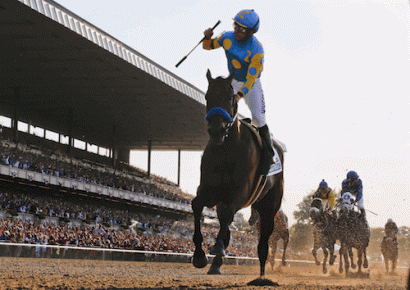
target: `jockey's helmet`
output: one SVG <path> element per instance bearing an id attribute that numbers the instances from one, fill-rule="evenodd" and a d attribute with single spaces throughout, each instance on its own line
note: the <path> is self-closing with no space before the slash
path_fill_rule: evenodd
<path id="1" fill-rule="evenodd" d="M 328 186 L 327 182 L 323 179 L 320 183 L 319 186 L 320 187 L 322 187 L 327 188 Z"/>
<path id="2" fill-rule="evenodd" d="M 260 22 L 258 14 L 252 9 L 245 9 L 237 13 L 233 20 L 240 26 L 254 30 L 255 34 L 258 31 Z"/>
<path id="3" fill-rule="evenodd" d="M 354 171 L 349 171 L 347 174 L 347 179 L 350 181 L 354 181 L 359 178 L 358 174 Z"/>

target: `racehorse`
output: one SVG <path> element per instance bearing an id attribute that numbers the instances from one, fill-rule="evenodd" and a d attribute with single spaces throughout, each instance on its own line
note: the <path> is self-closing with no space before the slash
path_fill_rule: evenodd
<path id="1" fill-rule="evenodd" d="M 331 217 L 324 209 L 323 206 L 322 199 L 318 197 L 313 198 L 309 212 L 310 217 L 313 223 L 313 232 L 314 244 L 313 248 L 312 253 L 314 257 L 316 265 L 320 265 L 320 262 L 317 257 L 317 251 L 320 247 L 322 249 L 324 254 L 323 265 L 323 273 L 326 274 L 327 273 L 327 269 L 326 265 L 328 256 L 330 252 L 329 265 L 333 265 L 336 258 L 334 254 L 334 246 L 336 242 L 336 221 L 335 217 Z"/>
<path id="2" fill-rule="evenodd" d="M 268 255 L 268 241 L 274 227 L 274 217 L 281 205 L 283 193 L 283 171 L 277 174 L 266 176 L 266 184 L 261 186 L 261 165 L 262 150 L 259 136 L 253 132 L 251 128 L 238 119 L 238 106 L 231 83 L 234 76 L 234 71 L 227 78 L 219 77 L 213 79 L 209 70 L 206 75 L 209 83 L 208 89 L 205 95 L 207 115 L 209 140 L 202 157 L 200 184 L 197 190 L 197 195 L 192 202 L 192 206 L 194 217 L 194 231 L 193 240 L 195 247 L 193 258 L 193 265 L 198 268 L 204 268 L 207 264 L 207 258 L 202 248 L 203 238 L 201 231 L 201 217 L 204 206 L 212 209 L 215 205 L 220 226 L 215 243 L 210 253 L 215 256 L 207 274 L 221 274 L 220 268 L 223 262 L 222 258 L 225 254 L 225 249 L 229 246 L 230 236 L 229 225 L 232 223 L 235 213 L 241 209 L 251 205 L 260 214 L 260 236 L 258 244 L 258 254 L 260 265 L 260 276 L 257 280 L 264 282 L 265 266 Z M 279 145 L 274 142 L 273 143 L 283 165 L 283 151 Z M 263 188 L 260 192 L 254 188 Z M 254 195 L 257 191 L 260 195 Z"/>
<path id="3" fill-rule="evenodd" d="M 381 250 L 383 257 L 385 265 L 386 273 L 389 273 L 389 260 L 391 263 L 391 273 L 394 274 L 396 268 L 398 256 L 398 245 L 397 240 L 393 237 L 384 237 L 382 242 L 381 245 Z"/>
<path id="4" fill-rule="evenodd" d="M 339 272 L 343 273 L 343 261 L 342 257 L 344 258 L 345 266 L 345 274 L 347 278 L 349 274 L 349 261 L 348 256 L 353 247 L 357 249 L 358 259 L 358 274 L 361 275 L 363 274 L 361 269 L 363 261 L 363 268 L 368 268 L 368 262 L 366 254 L 366 248 L 368 247 L 370 238 L 370 229 L 364 216 L 354 210 L 355 202 L 354 196 L 349 192 L 345 192 L 342 196 L 342 202 L 337 222 L 338 234 L 341 243 L 340 254 L 340 263 Z"/>
<path id="5" fill-rule="evenodd" d="M 274 229 L 272 234 L 269 239 L 269 254 L 268 261 L 271 265 L 272 271 L 274 268 L 276 251 L 278 242 L 281 238 L 283 241 L 282 266 L 286 266 L 286 251 L 289 240 L 290 234 L 288 226 L 288 218 L 283 210 L 279 210 L 276 214 L 274 220 Z M 254 210 L 253 210 L 248 222 L 251 226 L 255 225 L 259 233 L 259 217 L 258 213 Z"/>

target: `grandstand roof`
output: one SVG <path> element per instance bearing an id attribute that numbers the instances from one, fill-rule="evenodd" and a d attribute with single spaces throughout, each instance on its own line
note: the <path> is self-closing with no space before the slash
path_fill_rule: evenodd
<path id="1" fill-rule="evenodd" d="M 29 124 L 68 135 L 69 133 L 70 113 L 72 109 L 72 137 L 94 144 L 111 148 L 115 132 L 116 148 L 133 149 L 147 149 L 149 137 L 152 141 L 152 149 L 203 150 L 208 140 L 204 118 L 205 110 L 205 101 L 203 92 L 93 25 L 51 0 L 0 0 L 0 114 L 13 118 L 16 107 L 18 119 Z"/>

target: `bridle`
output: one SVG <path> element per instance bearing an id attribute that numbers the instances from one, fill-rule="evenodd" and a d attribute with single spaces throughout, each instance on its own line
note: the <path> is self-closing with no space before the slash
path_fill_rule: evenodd
<path id="1" fill-rule="evenodd" d="M 227 126 L 226 124 L 224 136 L 226 139 L 229 135 L 229 131 L 233 126 L 238 116 L 238 112 L 236 112 L 234 116 L 232 116 L 224 109 L 220 107 L 214 107 L 210 109 L 205 117 L 205 118 L 208 122 L 209 123 L 212 117 L 212 116 L 217 115 L 221 116 L 223 118 L 228 121 Z M 233 93 L 230 97 L 233 106 L 234 97 Z M 232 89 L 232 86 L 229 82 L 229 84 Z"/>

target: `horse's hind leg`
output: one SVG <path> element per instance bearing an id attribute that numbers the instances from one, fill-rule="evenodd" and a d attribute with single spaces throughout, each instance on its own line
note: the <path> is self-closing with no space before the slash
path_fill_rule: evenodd
<path id="1" fill-rule="evenodd" d="M 283 239 L 283 249 L 282 262 L 282 266 L 286 266 L 287 262 L 286 264 L 286 251 L 289 240 L 289 235 L 285 235 L 287 236 Z"/>
<path id="2" fill-rule="evenodd" d="M 268 242 L 274 228 L 274 215 L 277 213 L 270 210 L 266 210 L 265 212 L 259 212 L 260 216 L 260 237 L 258 245 L 258 254 L 260 265 L 260 276 L 262 279 L 265 275 L 265 268 L 268 255 L 268 251 L 269 247 Z"/>
<path id="3" fill-rule="evenodd" d="M 316 265 L 320 265 L 320 262 L 317 257 L 317 251 L 319 247 L 315 244 L 314 245 L 314 246 L 312 250 L 312 254 L 315 260 Z"/>
<path id="4" fill-rule="evenodd" d="M 272 242 L 270 246 L 270 250 L 269 261 L 271 265 L 272 270 L 274 269 L 275 259 L 276 252 L 277 248 L 277 240 L 276 240 Z M 272 241 L 272 236 L 271 239 Z"/>
<path id="5" fill-rule="evenodd" d="M 193 199 L 192 203 L 192 207 L 194 215 L 194 223 L 195 227 L 194 232 L 193 241 L 195 245 L 195 249 L 193 257 L 193 265 L 197 268 L 202 268 L 206 266 L 207 264 L 207 259 L 205 253 L 202 248 L 203 237 L 201 231 L 201 219 L 202 213 L 204 206 L 203 202 L 197 196 Z"/>
<path id="6" fill-rule="evenodd" d="M 323 273 L 326 274 L 327 272 L 327 267 L 326 267 L 328 255 L 329 253 L 326 247 L 321 248 L 323 249 L 324 258 L 323 263 Z"/>

